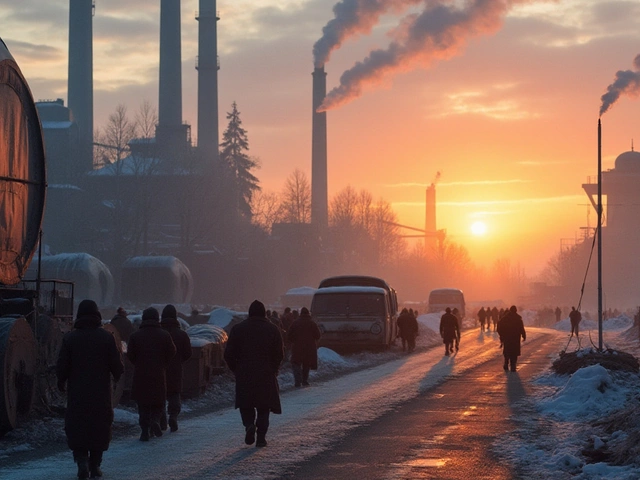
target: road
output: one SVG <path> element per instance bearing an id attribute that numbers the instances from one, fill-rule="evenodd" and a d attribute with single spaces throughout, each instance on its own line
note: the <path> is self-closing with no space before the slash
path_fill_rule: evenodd
<path id="1" fill-rule="evenodd" d="M 529 380 L 550 365 L 550 355 L 559 351 L 566 342 L 566 334 L 530 328 L 517 373 L 504 373 L 496 333 L 482 334 L 476 330 L 465 332 L 457 355 L 445 358 L 442 347 L 419 351 L 387 363 L 306 388 L 287 392 L 282 395 L 283 415 L 272 415 L 267 447 L 262 449 L 243 445 L 244 435 L 238 412 L 230 409 L 183 421 L 178 432 L 144 443 L 133 437 L 114 441 L 104 457 L 103 470 L 107 479 L 200 479 L 204 478 L 255 479 L 281 478 L 374 479 L 436 478 L 441 479 L 510 479 L 518 476 L 495 458 L 491 446 L 496 437 L 514 427 L 512 416 L 520 407 L 517 402 L 530 392 Z M 0 479 L 73 479 L 76 471 L 69 452 L 18 465 L 0 466 Z"/>

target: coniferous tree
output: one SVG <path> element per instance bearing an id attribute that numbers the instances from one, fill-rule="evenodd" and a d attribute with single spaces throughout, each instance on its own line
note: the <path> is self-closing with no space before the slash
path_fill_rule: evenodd
<path id="1" fill-rule="evenodd" d="M 232 105 L 232 111 L 227 113 L 228 125 L 223 135 L 223 140 L 220 146 L 220 160 L 223 166 L 226 167 L 233 182 L 238 212 L 245 218 L 250 219 L 252 215 L 251 206 L 251 200 L 254 192 L 260 190 L 258 178 L 252 174 L 251 170 L 259 166 L 258 162 L 248 155 L 249 147 L 247 133 L 242 124 L 235 100 Z"/>

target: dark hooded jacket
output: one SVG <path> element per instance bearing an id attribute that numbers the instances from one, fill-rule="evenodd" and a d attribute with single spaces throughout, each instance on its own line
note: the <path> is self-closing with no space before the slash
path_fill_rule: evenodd
<path id="1" fill-rule="evenodd" d="M 134 371 L 132 389 L 132 398 L 141 405 L 148 406 L 162 406 L 166 400 L 166 370 L 176 352 L 176 348 L 169 333 L 160 327 L 159 314 L 153 307 L 143 311 L 143 318 L 139 329 L 131 335 L 127 351 L 127 356 L 134 366 Z"/>
<path id="2" fill-rule="evenodd" d="M 313 370 L 317 370 L 317 346 L 316 342 L 320 339 L 321 333 L 317 325 L 312 319 L 307 309 L 303 308 L 302 312 L 298 318 L 291 325 L 288 331 L 287 339 L 291 346 L 291 363 L 302 364 Z"/>
<path id="3" fill-rule="evenodd" d="M 406 339 L 415 338 L 418 333 L 418 325 L 416 317 L 404 308 L 397 320 L 398 333 L 400 337 Z"/>
<path id="4" fill-rule="evenodd" d="M 183 364 L 191 357 L 192 353 L 190 339 L 187 333 L 180 328 L 180 324 L 177 318 L 176 308 L 171 305 L 167 305 L 162 311 L 161 327 L 170 334 L 176 349 L 176 354 L 171 360 L 166 371 L 166 390 L 168 395 L 182 392 Z"/>
<path id="5" fill-rule="evenodd" d="M 279 414 L 281 410 L 277 377 L 280 365 L 284 356 L 282 339 L 279 329 L 266 318 L 263 304 L 255 300 L 249 310 L 249 318 L 233 326 L 230 332 L 224 354 L 225 361 L 235 375 L 236 385 L 235 408 L 268 408 L 271 412 Z"/>
<path id="6" fill-rule="evenodd" d="M 83 300 L 78 308 L 78 315 L 74 325 L 74 329 L 64 336 L 57 362 L 57 375 L 59 388 L 63 389 L 66 382 L 67 398 L 67 407 L 65 417 L 65 429 L 69 448 L 73 450 L 90 450 L 105 451 L 109 446 L 113 416 L 111 376 L 117 383 L 124 370 L 119 351 L 113 336 L 101 327 L 101 317 L 95 302 Z"/>
<path id="7" fill-rule="evenodd" d="M 118 313 L 111 319 L 110 323 L 115 326 L 118 331 L 120 335 L 121 340 L 128 343 L 130 336 L 135 330 L 135 329 L 132 323 L 125 314 L 118 311 Z"/>
<path id="8" fill-rule="evenodd" d="M 526 334 L 523 323 L 522 317 L 514 310 L 509 310 L 498 323 L 497 330 L 500 340 L 503 344 L 503 355 L 506 357 L 519 356 L 521 352 L 521 347 L 520 338 L 526 341 Z"/>
<path id="9" fill-rule="evenodd" d="M 452 313 L 448 312 L 443 314 L 441 318 L 439 330 L 445 344 L 453 342 L 456 338 L 460 339 L 460 332 L 458 322 L 456 317 Z"/>

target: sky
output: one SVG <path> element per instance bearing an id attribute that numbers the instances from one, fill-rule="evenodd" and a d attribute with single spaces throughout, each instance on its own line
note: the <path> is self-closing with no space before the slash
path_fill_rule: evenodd
<path id="1" fill-rule="evenodd" d="M 574 240 L 597 220 L 580 185 L 597 175 L 597 125 L 602 96 L 616 79 L 616 72 L 634 68 L 634 59 L 640 52 L 639 1 L 569 0 L 545 1 L 497 0 L 478 2 L 487 8 L 469 8 L 469 1 L 379 0 L 381 14 L 371 14 L 324 57 L 328 89 L 333 92 L 343 79 L 374 65 L 379 68 L 328 110 L 329 198 L 349 185 L 390 201 L 402 225 L 424 228 L 426 187 L 437 178 L 437 224 L 452 240 L 465 246 L 478 265 L 489 265 L 498 258 L 520 265 L 528 275 L 536 275 L 560 249 L 562 239 Z M 323 29 L 334 17 L 332 0 L 218 0 L 220 132 L 226 125 L 226 113 L 236 101 L 249 137 L 250 153 L 260 159 L 261 168 L 256 173 L 265 191 L 281 191 L 286 178 L 296 169 L 311 173 L 311 73 L 314 67 L 313 45 L 323 36 Z M 126 104 L 132 116 L 144 99 L 157 106 L 158 76 L 159 0 L 97 0 L 94 21 L 94 124 L 100 128 L 118 104 Z M 67 98 L 68 0 L 0 0 L 0 34 L 24 73 L 36 99 Z M 640 106 L 632 95 L 622 95 L 603 116 L 602 169 L 612 168 L 616 156 L 632 148 Z M 196 73 L 198 0 L 182 0 L 183 119 L 197 132 Z"/>

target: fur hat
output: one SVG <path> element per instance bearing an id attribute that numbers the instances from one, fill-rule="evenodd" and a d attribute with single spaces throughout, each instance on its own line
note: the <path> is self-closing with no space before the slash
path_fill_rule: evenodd
<path id="1" fill-rule="evenodd" d="M 166 305 L 162 311 L 161 319 L 162 318 L 170 318 L 177 319 L 177 312 L 175 306 L 169 304 L 167 305 Z"/>
<path id="2" fill-rule="evenodd" d="M 122 316 L 126 316 L 127 314 L 126 310 L 122 307 L 118 307 L 117 312 L 117 314 Z"/>
<path id="3" fill-rule="evenodd" d="M 84 299 L 86 300 L 82 300 L 78 306 L 77 313 L 77 317 L 86 316 L 90 315 L 97 316 L 101 319 L 102 318 L 97 305 L 95 301 L 88 299 Z"/>
<path id="4" fill-rule="evenodd" d="M 263 303 L 257 300 L 254 300 L 250 306 L 249 309 L 248 313 L 250 317 L 258 317 L 265 318 L 266 316 L 266 312 L 265 307 Z"/>
<path id="5" fill-rule="evenodd" d="M 159 313 L 157 309 L 153 307 L 148 307 L 150 308 L 145 309 L 142 314 L 142 319 L 143 321 L 148 320 L 154 320 L 159 321 L 160 317 L 159 318 Z"/>

